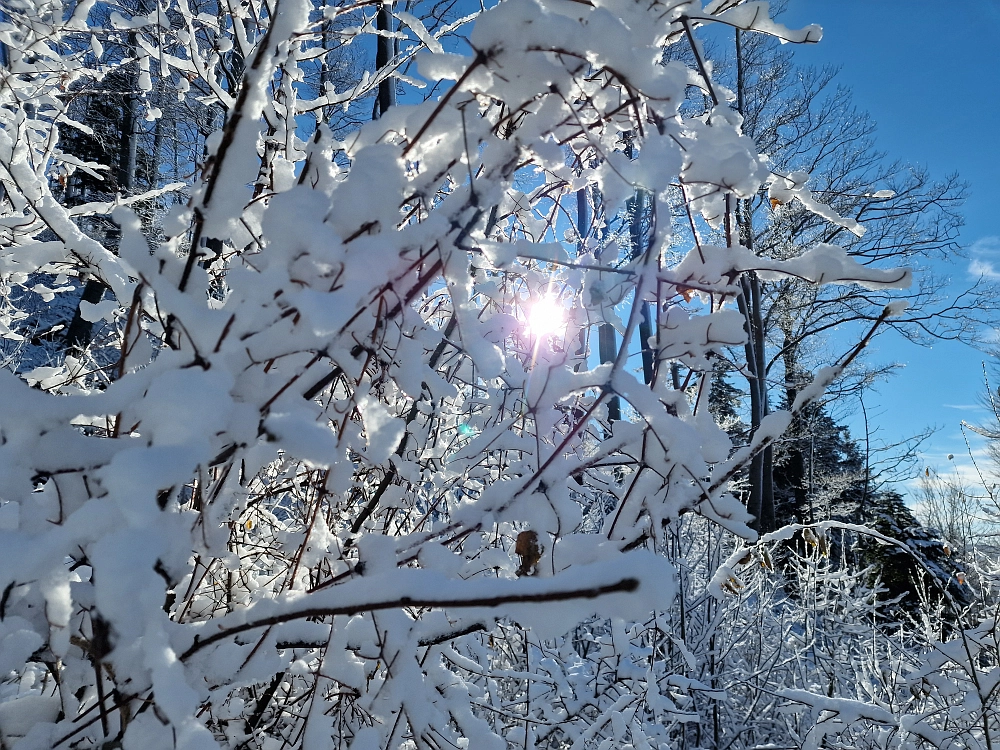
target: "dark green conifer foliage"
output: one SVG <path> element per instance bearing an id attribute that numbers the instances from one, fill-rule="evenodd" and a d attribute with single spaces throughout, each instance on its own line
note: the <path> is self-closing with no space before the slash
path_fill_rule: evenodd
<path id="1" fill-rule="evenodd" d="M 870 538 L 862 538 L 858 540 L 859 563 L 872 567 L 870 577 L 873 583 L 877 581 L 885 591 L 884 599 L 890 600 L 880 610 L 887 619 L 905 613 L 917 618 L 919 609 L 928 604 L 936 606 L 947 594 L 960 609 L 971 602 L 971 592 L 968 586 L 960 582 L 962 564 L 935 531 L 920 524 L 899 493 L 890 490 L 875 494 L 871 499 L 868 512 L 864 521 L 867 526 L 902 543 L 906 549 L 882 543 Z M 946 606 L 942 610 L 946 620 L 953 621 L 957 614 L 952 606 Z"/>

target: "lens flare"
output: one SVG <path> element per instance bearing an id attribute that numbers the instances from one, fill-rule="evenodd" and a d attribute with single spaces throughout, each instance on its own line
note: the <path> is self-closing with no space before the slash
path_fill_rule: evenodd
<path id="1" fill-rule="evenodd" d="M 555 297 L 543 297 L 531 303 L 527 313 L 527 329 L 533 336 L 545 336 L 559 333 L 564 328 L 566 319 L 566 310 Z"/>

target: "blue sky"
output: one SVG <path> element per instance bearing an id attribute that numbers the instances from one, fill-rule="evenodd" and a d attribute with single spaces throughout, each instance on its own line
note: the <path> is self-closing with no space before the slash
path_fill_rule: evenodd
<path id="1" fill-rule="evenodd" d="M 878 124 L 878 146 L 895 158 L 927 166 L 936 177 L 957 171 L 971 186 L 961 241 L 971 256 L 936 265 L 936 271 L 950 276 L 955 292 L 975 281 L 981 271 L 1000 279 L 1000 64 L 1000 1 L 973 0 L 963 3 L 942 3 L 930 0 L 790 0 L 782 22 L 793 28 L 816 22 L 825 30 L 821 44 L 795 48 L 798 63 L 810 65 L 834 64 L 841 67 L 840 83 L 853 91 L 856 106 L 869 112 Z M 870 420 L 881 427 L 885 439 L 904 437 L 932 424 L 941 428 L 924 447 L 925 463 L 947 471 L 951 452 L 959 463 L 969 463 L 959 423 L 963 419 L 974 422 L 985 414 L 974 409 L 982 383 L 983 353 L 956 342 L 939 342 L 931 348 L 918 347 L 891 335 L 878 340 L 869 356 L 873 361 L 897 361 L 907 366 L 871 396 L 868 405 Z M 854 434 L 862 429 L 860 417 L 850 420 Z"/>

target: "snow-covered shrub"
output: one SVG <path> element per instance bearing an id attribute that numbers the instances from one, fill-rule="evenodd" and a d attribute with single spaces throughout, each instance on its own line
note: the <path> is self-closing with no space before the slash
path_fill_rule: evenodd
<path id="1" fill-rule="evenodd" d="M 38 2 L 9 3 L 0 36 L 10 56 L 0 89 L 0 179 L 4 187 L 0 268 L 5 284 L 24 287 L 40 274 L 96 277 L 117 302 L 85 313 L 118 321 L 119 357 L 99 378 L 78 355 L 40 371 L 0 375 L 0 673 L 7 675 L 0 710 L 2 742 L 19 748 L 412 747 L 668 747 L 719 689 L 671 670 L 664 649 L 689 653 L 664 616 L 678 587 L 669 538 L 682 514 L 696 514 L 711 529 L 751 540 L 750 517 L 726 485 L 789 424 L 790 412 L 770 414 L 748 448 L 735 452 L 707 408 L 713 355 L 745 340 L 744 320 L 734 304 L 744 273 L 891 287 L 908 283 L 908 272 L 862 267 L 829 244 L 784 261 L 757 258 L 732 237 L 733 201 L 766 190 L 856 228 L 813 200 L 801 177 L 771 173 L 697 52 L 695 65 L 659 64 L 666 44 L 697 45 L 696 27 L 715 21 L 796 41 L 816 41 L 818 29 L 793 32 L 768 20 L 764 4 L 509 0 L 479 15 L 461 53 L 443 48 L 452 26 L 432 31 L 413 14 L 400 12 L 423 80 L 450 82 L 435 99 L 394 107 L 341 141 L 314 115 L 374 90 L 387 68 L 347 92 L 306 100 L 299 88 L 333 19 L 359 9 L 291 0 L 194 10 L 185 0 L 99 14 L 92 0 L 75 6 Z M 150 195 L 69 208 L 54 200 L 50 182 L 73 169 L 101 170 L 60 152 L 57 135 L 74 84 L 100 78 L 110 43 L 125 48 L 140 97 L 157 85 L 185 97 L 196 82 L 204 101 L 227 111 L 189 195 L 153 228 L 130 206 Z M 612 225 L 637 195 L 649 212 L 641 240 L 627 252 Z M 791 410 L 804 408 L 860 349 L 855 349 L 802 390 Z M 121 229 L 110 240 L 84 234 L 78 219 L 108 213 Z M 671 260 L 676 221 L 708 236 Z M 714 103 L 702 114 L 680 113 L 691 85 Z M 246 75 L 238 89 L 221 84 L 237 53 Z M 641 348 L 653 353 L 648 377 L 633 372 Z M 682 388 L 669 377 L 672 361 L 686 368 Z"/>

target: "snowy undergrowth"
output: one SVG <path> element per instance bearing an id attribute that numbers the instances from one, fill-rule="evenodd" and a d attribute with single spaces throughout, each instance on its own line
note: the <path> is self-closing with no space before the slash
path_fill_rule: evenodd
<path id="1" fill-rule="evenodd" d="M 788 425 L 789 413 L 772 414 L 748 448 L 736 452 L 706 409 L 712 356 L 746 337 L 734 303 L 746 272 L 896 289 L 909 283 L 908 271 L 860 266 L 830 244 L 783 262 L 756 258 L 731 237 L 733 201 L 767 190 L 859 233 L 862 229 L 814 201 L 801 175 L 775 174 L 748 138 L 706 64 L 660 63 L 665 45 L 697 45 L 696 28 L 716 21 L 800 42 L 818 40 L 818 28 L 794 32 L 767 20 L 765 3 L 636 3 L 628 1 L 508 0 L 479 15 L 468 38 L 471 54 L 450 53 L 414 15 L 402 12 L 421 77 L 449 82 L 436 99 L 396 108 L 338 142 L 322 123 L 309 130 L 302 118 L 376 90 L 377 80 L 308 101 L 297 88 L 324 38 L 323 23 L 357 10 L 290 0 L 197 14 L 182 0 L 125 19 L 120 8 L 101 17 L 94 4 L 12 3 L 0 33 L 12 59 L 0 95 L 0 179 L 4 184 L 0 273 L 14 288 L 41 274 L 93 275 L 111 289 L 118 310 L 101 310 L 120 330 L 117 355 L 99 377 L 68 360 L 29 382 L 7 371 L 0 376 L 0 672 L 9 676 L 0 700 L 0 734 L 7 747 L 237 748 L 673 747 L 725 692 L 713 677 L 694 679 L 698 659 L 667 616 L 683 576 L 671 560 L 671 535 L 689 513 L 726 548 L 755 538 L 747 512 L 727 484 Z M 52 196 L 51 175 L 91 167 L 58 151 L 55 123 L 66 118 L 67 89 L 103 75 L 104 39 L 131 45 L 139 90 L 148 92 L 152 74 L 183 97 L 199 79 L 205 101 L 228 111 L 190 195 L 153 232 L 128 205 L 61 206 Z M 621 252 L 604 230 L 637 194 L 649 201 L 651 218 L 638 252 Z M 676 221 L 696 223 L 719 240 L 686 248 L 680 263 L 668 263 Z M 121 229 L 114 248 L 80 230 L 75 217 L 109 213 Z M 238 50 L 247 72 L 238 91 L 223 86 L 219 64 Z M 857 350 L 821 374 L 792 409 L 821 393 Z M 703 115 L 679 114 L 690 86 L 714 102 Z M 649 377 L 637 376 L 631 356 L 643 347 L 654 353 Z M 689 368 L 683 389 L 671 383 L 670 362 Z M 612 356 L 598 355 L 598 328 L 615 343 Z M 608 405 L 625 403 L 627 419 L 614 419 Z"/>

